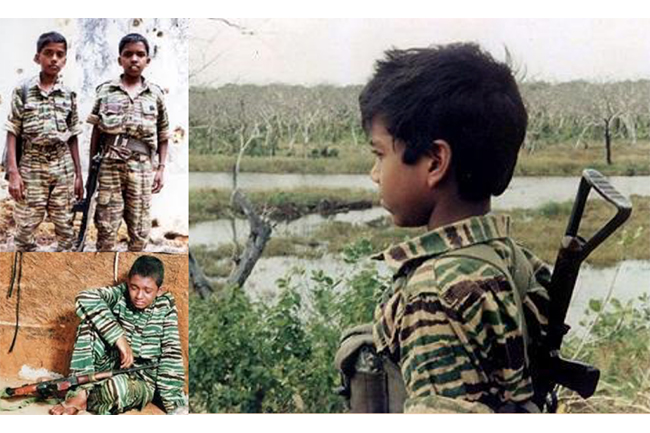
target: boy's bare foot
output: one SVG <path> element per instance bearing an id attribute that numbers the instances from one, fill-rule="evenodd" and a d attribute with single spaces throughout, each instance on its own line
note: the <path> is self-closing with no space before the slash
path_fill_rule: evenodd
<path id="1" fill-rule="evenodd" d="M 50 409 L 49 413 L 52 415 L 76 415 L 80 412 L 86 409 L 87 397 L 87 393 L 84 389 L 77 394 L 77 395 L 66 400 L 61 404 L 56 405 Z"/>

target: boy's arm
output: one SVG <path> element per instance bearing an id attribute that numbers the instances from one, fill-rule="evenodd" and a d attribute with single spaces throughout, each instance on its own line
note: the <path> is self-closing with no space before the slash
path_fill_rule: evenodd
<path id="1" fill-rule="evenodd" d="M 167 154 L 169 138 L 169 123 L 168 112 L 163 97 L 159 96 L 157 104 L 158 114 L 157 122 L 158 164 L 154 179 L 152 190 L 153 194 L 160 192 L 164 185 L 164 170 L 165 170 Z"/>
<path id="2" fill-rule="evenodd" d="M 11 103 L 11 108 L 5 126 L 7 132 L 6 143 L 5 143 L 7 154 L 7 166 L 4 168 L 9 176 L 9 194 L 17 201 L 21 201 L 25 199 L 24 193 L 25 189 L 23 181 L 20 175 L 16 157 L 16 151 L 17 137 L 21 134 L 22 129 L 24 106 L 21 94 L 21 88 L 17 88 L 12 92 Z"/>
<path id="3" fill-rule="evenodd" d="M 79 293 L 76 299 L 76 312 L 82 321 L 88 321 L 108 344 L 113 346 L 120 337 L 124 336 L 124 331 L 111 310 L 124 295 L 124 284 L 117 286 L 86 290 Z"/>
<path id="4" fill-rule="evenodd" d="M 9 187 L 8 185 L 9 194 L 18 202 L 25 200 L 25 186 L 21 176 L 20 175 L 16 159 L 16 136 L 11 132 L 7 132 L 6 146 L 7 152 L 7 166 L 5 169 L 9 176 Z"/>
<path id="5" fill-rule="evenodd" d="M 160 394 L 162 402 L 167 413 L 170 413 L 179 408 L 187 404 L 184 393 L 185 375 L 178 326 L 178 318 L 176 306 L 174 304 L 165 318 L 163 325 L 163 334 L 161 347 L 162 351 L 157 372 L 157 379 L 156 386 Z"/>

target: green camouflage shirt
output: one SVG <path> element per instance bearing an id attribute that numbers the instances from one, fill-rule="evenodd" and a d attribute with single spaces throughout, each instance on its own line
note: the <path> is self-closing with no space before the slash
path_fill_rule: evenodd
<path id="1" fill-rule="evenodd" d="M 86 122 L 99 127 L 101 131 L 110 134 L 124 134 L 129 137 L 139 140 L 156 150 L 159 142 L 169 139 L 169 126 L 168 113 L 164 101 L 164 92 L 159 86 L 142 79 L 142 87 L 136 97 L 132 98 L 123 86 L 120 78 L 104 83 L 97 87 L 96 101 Z"/>
<path id="2" fill-rule="evenodd" d="M 131 306 L 128 300 L 128 289 L 125 282 L 117 286 L 87 290 L 79 293 L 76 300 L 76 312 L 81 319 L 90 321 L 102 338 L 109 346 L 113 346 L 121 336 L 125 336 L 132 350 L 135 362 L 134 366 L 158 362 L 160 366 L 155 370 L 144 370 L 142 376 L 158 390 L 165 409 L 168 413 L 185 404 L 184 392 L 185 376 L 178 327 L 177 309 L 172 294 L 168 292 L 156 298 L 152 305 L 144 310 L 138 310 Z"/>
<path id="3" fill-rule="evenodd" d="M 67 142 L 73 136 L 79 135 L 82 131 L 78 116 L 76 94 L 63 85 L 59 76 L 48 94 L 39 87 L 40 77 L 36 76 L 27 81 L 27 90 L 26 97 L 23 104 L 22 83 L 13 89 L 11 100 L 11 109 L 5 127 L 7 131 L 36 145 L 49 146 Z"/>
<path id="4" fill-rule="evenodd" d="M 376 310 L 373 337 L 377 350 L 400 365 L 408 396 L 404 411 L 421 412 L 491 412 L 505 402 L 526 403 L 533 395 L 532 383 L 525 360 L 521 317 L 509 279 L 496 267 L 478 259 L 466 257 L 445 257 L 446 253 L 483 242 L 492 247 L 508 267 L 512 266 L 513 254 L 508 242 L 510 219 L 506 216 L 487 215 L 463 220 L 437 229 L 388 249 L 376 257 L 384 260 L 395 273 L 393 285 L 384 294 L 383 300 Z M 528 318 L 527 324 L 543 335 L 547 322 L 548 294 L 540 282 L 550 281 L 550 271 L 542 262 L 527 251 L 522 249 L 531 264 L 534 277 L 522 302 Z"/>

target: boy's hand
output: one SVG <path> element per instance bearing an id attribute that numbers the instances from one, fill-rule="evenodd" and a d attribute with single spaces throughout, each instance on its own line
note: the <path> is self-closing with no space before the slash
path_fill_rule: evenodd
<path id="1" fill-rule="evenodd" d="M 78 201 L 82 201 L 84 193 L 84 188 L 82 178 L 81 176 L 75 176 L 74 187 L 74 189 L 75 195 Z"/>
<path id="2" fill-rule="evenodd" d="M 18 202 L 22 202 L 25 198 L 25 187 L 21 175 L 17 172 L 10 174 L 9 179 L 9 194 Z"/>
<path id="3" fill-rule="evenodd" d="M 121 361 L 120 368 L 128 368 L 132 366 L 134 359 L 133 355 L 132 350 L 125 337 L 123 336 L 117 340 L 115 344 L 120 353 L 120 359 Z"/>
<path id="4" fill-rule="evenodd" d="M 164 185 L 164 178 L 163 169 L 158 169 L 155 174 L 154 181 L 153 179 L 152 193 L 155 194 L 159 192 L 160 192 Z"/>

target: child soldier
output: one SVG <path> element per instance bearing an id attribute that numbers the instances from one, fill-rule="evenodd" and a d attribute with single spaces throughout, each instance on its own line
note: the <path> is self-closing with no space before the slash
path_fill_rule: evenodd
<path id="1" fill-rule="evenodd" d="M 34 237 L 34 233 L 45 217 L 46 211 L 54 225 L 58 251 L 68 251 L 72 249 L 74 240 L 72 208 L 76 197 L 80 201 L 83 197 L 83 186 L 77 136 L 82 132 L 78 118 L 76 94 L 62 84 L 60 74 L 66 63 L 67 40 L 58 32 L 47 32 L 38 37 L 36 54 L 34 60 L 41 68 L 40 74 L 24 82 L 15 88 L 12 95 L 10 113 L 5 127 L 7 131 L 6 150 L 6 167 L 9 183 L 9 192 L 16 202 L 14 217 L 18 229 L 14 239 L 16 251 L 35 251 L 37 246 Z M 17 147 L 17 137 L 21 137 L 22 148 Z M 22 151 L 20 162 L 17 157 Z"/>
<path id="2" fill-rule="evenodd" d="M 146 406 L 158 393 L 167 413 L 178 413 L 186 409 L 184 393 L 184 370 L 179 337 L 177 311 L 173 295 L 163 290 L 164 268 L 160 260 L 152 256 L 141 256 L 133 264 L 128 275 L 128 281 L 117 286 L 81 291 L 76 300 L 76 311 L 81 320 L 77 333 L 70 366 L 71 374 L 87 374 L 121 368 L 137 367 L 158 364 L 157 368 L 119 375 L 106 380 L 81 386 L 69 392 L 64 403 L 51 408 L 50 414 L 76 414 L 83 409 L 96 414 L 115 414 Z"/>
<path id="3" fill-rule="evenodd" d="M 96 101 L 87 121 L 94 126 L 91 139 L 90 158 L 94 157 L 98 152 L 103 151 L 104 155 L 99 174 L 97 202 L 95 220 L 98 233 L 97 251 L 115 251 L 116 236 L 123 217 L 126 222 L 129 238 L 128 250 L 140 251 L 145 248 L 151 226 L 150 214 L 151 194 L 159 192 L 162 188 L 169 133 L 168 116 L 163 99 L 164 93 L 160 87 L 145 80 L 142 74 L 150 62 L 148 40 L 139 34 L 128 34 L 120 40 L 118 62 L 123 69 L 123 74 L 117 79 L 104 83 L 97 88 Z M 154 176 L 152 172 L 153 155 L 158 152 L 158 164 Z"/>
<path id="4" fill-rule="evenodd" d="M 534 412 L 539 410 L 531 400 L 534 394 L 527 348 L 545 332 L 548 295 L 541 283 L 550 281 L 550 272 L 544 264 L 509 238 L 510 218 L 491 214 L 491 196 L 502 194 L 510 182 L 527 127 L 527 113 L 510 69 L 473 44 L 454 44 L 429 48 L 388 51 L 359 97 L 363 125 L 369 136 L 376 159 L 370 178 L 379 185 L 382 205 L 389 211 L 395 224 L 404 227 L 427 226 L 429 232 L 393 246 L 379 255 L 394 272 L 393 282 L 376 310 L 371 339 L 378 354 L 399 366 L 406 391 L 405 412 Z"/>

